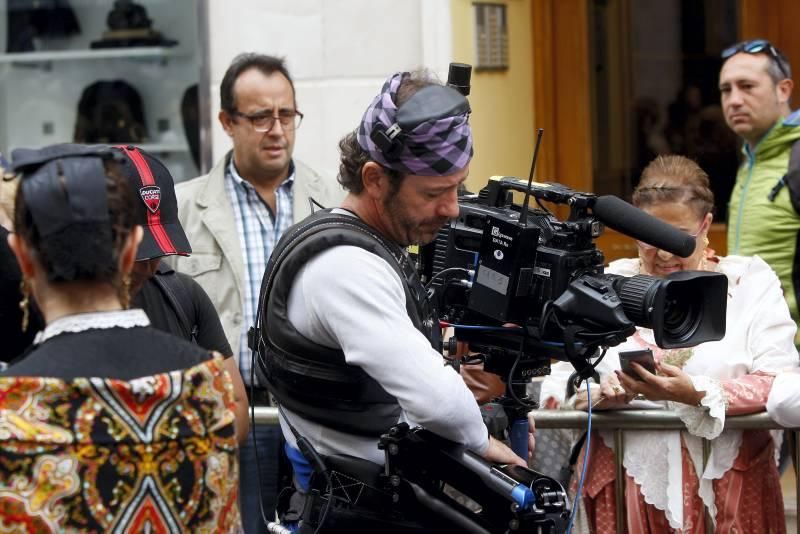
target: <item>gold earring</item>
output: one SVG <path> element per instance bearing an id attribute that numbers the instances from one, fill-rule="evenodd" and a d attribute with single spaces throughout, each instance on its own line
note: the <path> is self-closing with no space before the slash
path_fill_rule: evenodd
<path id="1" fill-rule="evenodd" d="M 710 242 L 707 236 L 703 237 L 704 247 L 708 247 Z"/>
<path id="2" fill-rule="evenodd" d="M 120 291 L 120 302 L 123 309 L 128 309 L 130 304 L 130 297 L 131 279 L 130 274 L 124 274 L 122 277 L 122 287 Z"/>
<path id="3" fill-rule="evenodd" d="M 19 305 L 22 315 L 21 328 L 23 332 L 27 331 L 29 323 L 30 313 L 30 290 L 25 278 L 20 283 L 20 291 L 22 295 L 22 298 Z"/>

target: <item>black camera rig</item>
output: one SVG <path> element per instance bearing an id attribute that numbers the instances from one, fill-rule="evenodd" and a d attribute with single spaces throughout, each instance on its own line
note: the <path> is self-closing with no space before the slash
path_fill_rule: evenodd
<path id="1" fill-rule="evenodd" d="M 424 429 L 411 429 L 404 423 L 394 427 L 381 438 L 379 447 L 386 452 L 385 469 L 389 482 L 394 484 L 400 502 L 412 502 L 415 508 L 412 513 L 426 525 L 439 531 L 453 531 L 475 533 L 539 532 L 544 534 L 565 532 L 570 509 L 566 493 L 559 482 L 535 471 L 514 465 L 496 466 L 489 464 L 463 446 L 444 439 Z M 405 492 L 411 494 L 406 497 L 400 496 Z"/>

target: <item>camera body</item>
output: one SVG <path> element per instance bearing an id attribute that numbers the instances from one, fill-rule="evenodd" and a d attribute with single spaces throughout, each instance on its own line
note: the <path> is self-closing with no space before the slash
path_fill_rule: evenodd
<path id="1" fill-rule="evenodd" d="M 532 210 L 526 226 L 520 225 L 521 206 L 513 202 L 513 194 L 527 190 L 526 183 L 510 177 L 493 177 L 478 195 L 465 195 L 459 200 L 460 215 L 442 229 L 433 243 L 422 248 L 420 269 L 423 279 L 432 280 L 438 269 L 457 267 L 473 269 L 479 266 L 466 302 L 461 302 L 454 294 L 447 294 L 450 277 L 434 279 L 432 283 L 440 305 L 440 317 L 449 322 L 460 322 L 473 312 L 501 321 L 522 324 L 538 319 L 541 308 L 537 303 L 553 300 L 564 292 L 573 279 L 582 274 L 602 275 L 604 256 L 594 245 L 594 239 L 602 233 L 603 225 L 584 210 L 591 196 L 575 192 L 561 185 L 551 184 L 539 194 L 552 198 L 573 198 L 573 213 L 567 221 L 561 221 L 543 210 Z"/>
<path id="2" fill-rule="evenodd" d="M 658 345 L 667 348 L 689 346 L 723 337 L 727 279 L 718 273 L 679 272 L 662 279 L 644 275 L 624 277 L 604 273 L 604 257 L 595 244 L 605 225 L 592 210 L 598 198 L 593 194 L 577 192 L 559 184 L 527 184 L 513 177 L 495 177 L 478 193 L 461 196 L 459 216 L 443 228 L 432 243 L 421 248 L 417 259 L 422 281 L 427 284 L 440 320 L 455 327 L 455 339 L 468 342 L 472 350 L 484 354 L 486 369 L 509 379 L 547 374 L 551 359 L 568 360 L 583 379 L 592 373 L 592 360 L 608 347 L 621 343 L 640 326 L 653 328 Z M 568 219 L 561 221 L 543 206 L 542 201 L 569 206 Z M 539 204 L 539 208 L 528 210 L 514 198 L 527 191 Z"/>

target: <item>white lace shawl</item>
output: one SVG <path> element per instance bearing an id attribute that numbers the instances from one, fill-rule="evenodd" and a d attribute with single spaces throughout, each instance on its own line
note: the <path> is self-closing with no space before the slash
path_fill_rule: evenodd
<path id="1" fill-rule="evenodd" d="M 788 367 L 797 367 L 798 356 L 793 342 L 796 327 L 791 318 L 776 275 L 760 258 L 730 256 L 721 260 L 717 269 L 729 277 L 726 337 L 722 340 L 698 345 L 683 368 L 691 377 L 696 389 L 707 392 L 699 407 L 675 403 L 632 402 L 631 408 L 666 408 L 675 411 L 686 425 L 687 432 L 682 433 L 700 481 L 699 494 L 715 518 L 715 508 L 712 481 L 721 477 L 731 468 L 741 446 L 742 432 L 738 430 L 724 430 L 726 399 L 718 380 L 734 378 L 757 371 L 775 373 Z M 683 510 L 680 431 L 630 431 L 625 433 L 623 465 L 640 487 L 646 502 L 665 512 L 672 528 L 684 528 Z M 567 363 L 561 362 L 553 366 L 553 373 L 542 383 L 542 401 L 550 397 L 563 404 L 566 381 L 573 368 Z M 611 348 L 597 369 L 601 377 L 620 368 L 618 352 L 642 348 L 631 338 L 619 346 Z M 638 260 L 627 259 L 613 262 L 605 272 L 629 276 L 639 273 Z M 702 438 L 711 439 L 711 452 L 706 468 L 702 468 Z M 640 337 L 650 343 L 654 342 L 652 330 L 639 328 Z M 613 433 L 601 432 L 604 443 L 613 449 Z"/>

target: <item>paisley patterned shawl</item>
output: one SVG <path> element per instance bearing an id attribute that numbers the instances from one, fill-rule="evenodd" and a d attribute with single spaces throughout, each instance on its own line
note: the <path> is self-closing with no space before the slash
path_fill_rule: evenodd
<path id="1" fill-rule="evenodd" d="M 239 530 L 238 489 L 239 470 L 234 425 L 232 386 L 221 359 L 215 358 L 189 369 L 124 381 L 111 379 L 81 378 L 70 381 L 36 377 L 0 377 L 0 531 L 29 532 L 230 532 Z"/>

